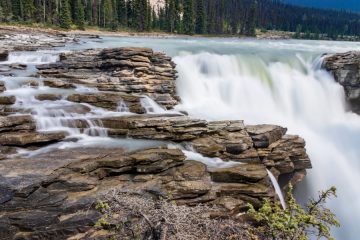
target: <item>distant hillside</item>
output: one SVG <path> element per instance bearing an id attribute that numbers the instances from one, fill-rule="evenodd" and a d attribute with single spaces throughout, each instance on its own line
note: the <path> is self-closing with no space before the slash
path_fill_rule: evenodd
<path id="1" fill-rule="evenodd" d="M 283 2 L 301 6 L 329 9 L 348 10 L 353 11 L 360 12 L 360 0 L 310 0 L 282 0 Z"/>

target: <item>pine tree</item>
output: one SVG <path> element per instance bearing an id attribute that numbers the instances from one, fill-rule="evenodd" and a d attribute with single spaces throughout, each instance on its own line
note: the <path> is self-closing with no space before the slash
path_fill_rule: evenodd
<path id="1" fill-rule="evenodd" d="M 127 19 L 126 4 L 125 0 L 118 0 L 117 3 L 117 15 L 119 24 L 123 27 L 127 27 Z"/>
<path id="2" fill-rule="evenodd" d="M 175 18 L 174 16 L 175 20 L 174 24 L 175 26 L 175 31 L 178 33 L 182 32 L 182 26 L 180 14 L 181 12 L 181 6 L 179 0 L 174 0 L 175 6 Z"/>
<path id="3" fill-rule="evenodd" d="M 160 29 L 159 28 L 159 22 L 157 14 L 154 8 L 152 8 L 152 27 L 150 27 L 154 30 Z"/>
<path id="4" fill-rule="evenodd" d="M 61 5 L 59 17 L 59 21 L 60 27 L 66 29 L 70 29 L 72 20 L 71 21 L 71 16 L 69 3 L 68 0 L 61 0 Z"/>
<path id="5" fill-rule="evenodd" d="M 149 0 L 147 0 L 146 11 L 147 11 L 146 16 L 146 31 L 150 32 L 149 31 L 151 30 L 152 24 L 152 10 L 151 5 Z"/>
<path id="6" fill-rule="evenodd" d="M 12 3 L 12 8 L 13 18 L 15 21 L 19 21 L 23 20 L 23 14 L 22 10 L 23 6 L 22 5 L 22 1 L 20 0 L 13 0 Z"/>
<path id="7" fill-rule="evenodd" d="M 32 19 L 34 12 L 35 8 L 33 0 L 24 0 L 23 3 L 23 7 L 24 11 L 23 9 L 24 16 L 23 16 L 25 21 L 30 21 Z"/>
<path id="8" fill-rule="evenodd" d="M 194 34 L 194 13 L 193 4 L 193 0 L 184 0 L 183 18 L 183 32 L 190 35 Z"/>
<path id="9" fill-rule="evenodd" d="M 76 0 L 74 8 L 76 9 L 74 11 L 76 12 L 75 17 L 76 15 L 75 20 L 74 18 L 76 24 L 79 29 L 84 30 L 85 28 L 85 15 L 84 8 L 83 4 L 81 0 Z"/>
<path id="10" fill-rule="evenodd" d="M 205 25 L 206 27 L 205 20 L 205 13 L 204 4 L 204 0 L 196 0 L 196 15 L 195 28 L 195 32 L 198 34 L 204 34 L 205 32 Z"/>
<path id="11" fill-rule="evenodd" d="M 245 25 L 245 35 L 251 36 L 255 36 L 256 34 L 255 29 L 256 31 L 256 15 L 257 3 L 258 5 L 257 0 L 253 0 L 253 1 L 250 8 L 248 17 L 247 21 Z"/>

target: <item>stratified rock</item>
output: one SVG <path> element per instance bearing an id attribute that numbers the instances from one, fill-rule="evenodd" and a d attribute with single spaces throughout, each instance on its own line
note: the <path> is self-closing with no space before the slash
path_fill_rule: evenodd
<path id="1" fill-rule="evenodd" d="M 347 99 L 353 111 L 360 114 L 360 52 L 354 52 L 340 53 L 339 54 L 325 55 L 324 60 L 323 67 L 332 73 L 336 81 L 341 84 L 344 88 Z"/>
<path id="2" fill-rule="evenodd" d="M 14 131 L 25 130 L 34 130 L 35 128 L 35 123 L 33 119 L 30 115 L 13 115 L 15 116 L 1 117 L 0 118 L 0 132 Z"/>
<path id="3" fill-rule="evenodd" d="M 10 64 L 10 68 L 13 69 L 20 70 L 24 70 L 28 67 L 27 66 L 26 64 L 16 63 L 12 63 L 14 64 Z"/>
<path id="4" fill-rule="evenodd" d="M 76 84 L 99 89 L 101 91 L 109 91 L 149 96 L 158 103 L 169 109 L 178 103 L 178 98 L 176 95 L 175 83 L 176 75 L 175 65 L 171 60 L 171 58 L 162 53 L 154 52 L 150 49 L 146 48 L 114 48 L 116 49 L 93 50 L 93 49 L 80 52 L 65 53 L 60 55 L 60 61 L 56 63 L 43 65 L 38 66 L 40 75 L 61 79 L 63 83 L 65 78 L 72 81 L 66 84 Z M 62 87 L 54 80 L 48 80 L 44 83 L 49 86 L 58 87 Z"/>
<path id="5" fill-rule="evenodd" d="M 9 133 L 2 133 L 0 136 L 0 145 L 20 146 L 33 145 L 49 143 L 55 142 L 63 140 L 66 136 L 66 133 L 62 132 L 45 133 L 29 132 L 13 132 Z"/>
<path id="6" fill-rule="evenodd" d="M 65 88 L 63 89 L 75 88 L 76 86 L 63 80 L 59 79 L 47 79 L 43 81 L 44 85 L 49 87 L 56 88 Z"/>
<path id="7" fill-rule="evenodd" d="M 68 96 L 67 100 L 74 102 L 83 103 L 87 103 L 93 105 L 97 107 L 104 108 L 113 111 L 129 111 L 135 113 L 145 113 L 145 109 L 141 106 L 141 96 L 131 95 L 122 93 L 106 92 L 99 92 L 97 93 L 91 93 L 75 94 Z"/>
<path id="8" fill-rule="evenodd" d="M 252 126 L 247 124 L 246 129 L 249 134 L 254 142 L 254 146 L 257 148 L 265 148 L 269 146 L 271 144 L 279 140 L 284 136 L 287 131 L 287 129 L 279 126 L 273 125 L 256 125 Z"/>
<path id="9" fill-rule="evenodd" d="M 267 178 L 267 174 L 265 165 L 260 164 L 239 164 L 239 165 L 228 168 L 223 168 L 211 170 L 210 173 L 211 177 L 214 182 L 240 183 L 247 182 L 257 182 Z"/>
<path id="10" fill-rule="evenodd" d="M 11 105 L 15 103 L 16 101 L 16 97 L 14 96 L 0 96 L 0 105 Z"/>

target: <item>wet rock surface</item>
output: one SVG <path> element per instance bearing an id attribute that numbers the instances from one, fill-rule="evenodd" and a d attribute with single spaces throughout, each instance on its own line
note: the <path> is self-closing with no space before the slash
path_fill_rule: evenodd
<path id="1" fill-rule="evenodd" d="M 347 100 L 350 106 L 351 110 L 359 114 L 360 114 L 360 52 L 345 52 L 347 53 L 334 54 L 325 56 L 323 66 L 324 68 L 332 73 L 336 81 L 341 84 L 344 88 Z"/>
<path id="2" fill-rule="evenodd" d="M 154 198 L 168 199 L 180 205 L 194 206 L 200 203 L 219 206 L 222 210 L 221 214 L 227 217 L 233 217 L 247 210 L 246 204 L 251 203 L 258 207 L 263 198 L 277 198 L 266 170 L 271 170 L 278 177 L 285 177 L 294 184 L 302 180 L 311 165 L 302 137 L 286 134 L 286 128 L 273 125 L 245 125 L 244 121 L 208 121 L 187 116 L 175 111 L 165 111 L 173 108 L 179 101 L 175 91 L 176 72 L 174 63 L 165 55 L 146 48 L 119 48 L 102 50 L 90 50 L 61 54 L 59 62 L 38 66 L 38 75 L 46 78 L 25 86 L 37 89 L 41 82 L 53 92 L 35 94 L 31 100 L 35 107 L 27 107 L 22 100 L 6 94 L 6 84 L 0 85 L 4 94 L 0 96 L 0 214 L 0 239 L 89 239 L 87 233 L 94 235 L 94 225 L 102 217 L 96 206 L 98 200 L 111 190 L 127 191 Z M 98 137 L 95 145 L 81 145 L 81 134 L 91 137 Z M 75 91 L 78 87 L 95 89 L 91 91 Z M 115 141 L 128 142 L 116 146 L 107 141 Z M 54 127 L 58 131 L 44 131 L 44 127 Z"/>

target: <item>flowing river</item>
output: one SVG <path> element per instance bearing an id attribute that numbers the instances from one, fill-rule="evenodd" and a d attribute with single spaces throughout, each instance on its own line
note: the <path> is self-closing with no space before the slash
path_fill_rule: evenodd
<path id="1" fill-rule="evenodd" d="M 329 202 L 329 206 L 336 213 L 342 224 L 341 228 L 333 230 L 337 239 L 355 239 L 360 234 L 360 230 L 357 225 L 360 220 L 360 141 L 360 116 L 346 111 L 344 92 L 341 86 L 335 82 L 331 75 L 321 69 L 321 57 L 322 53 L 344 52 L 352 50 L 360 50 L 360 43 L 320 41 L 283 40 L 279 41 L 245 39 L 201 38 L 180 39 L 176 38 L 134 38 L 104 37 L 100 39 L 83 39 L 81 44 L 68 46 L 57 50 L 31 53 L 13 53 L 10 57 L 9 62 L 25 63 L 33 66 L 37 64 L 57 61 L 58 52 L 91 48 L 104 48 L 128 46 L 150 47 L 158 51 L 163 51 L 172 56 L 177 65 L 178 74 L 177 89 L 182 102 L 175 110 L 185 110 L 192 116 L 211 120 L 234 119 L 243 119 L 248 124 L 272 123 L 287 127 L 290 133 L 300 135 L 306 140 L 308 152 L 314 168 L 309 171 L 305 181 L 297 187 L 297 195 L 301 201 L 311 196 L 316 196 L 317 191 L 326 189 L 333 185 L 338 188 L 338 198 Z M 5 78 L 9 94 L 21 96 L 22 104 L 34 104 L 38 119 L 38 129 L 43 130 L 64 126 L 63 122 L 56 123 L 48 121 L 49 111 L 40 107 L 36 107 L 37 101 L 33 100 L 30 88 L 20 88 L 15 84 L 24 80 L 20 77 L 14 78 Z M 90 122 L 87 134 L 95 138 L 83 137 L 82 143 L 86 145 L 111 144 L 111 140 L 104 141 L 106 133 L 98 124 Z M 151 111 L 163 111 L 150 102 L 144 102 Z M 119 103 L 119 111 L 111 113 L 98 112 L 98 114 L 127 114 Z M 37 91 L 48 92 L 52 89 L 40 86 Z M 96 91 L 96 89 L 79 89 L 75 91 Z M 72 118 L 64 113 L 61 117 Z M 65 102 L 58 101 L 58 104 L 68 104 Z M 30 73 L 35 68 L 29 68 Z M 91 109 L 96 113 L 97 109 Z"/>

